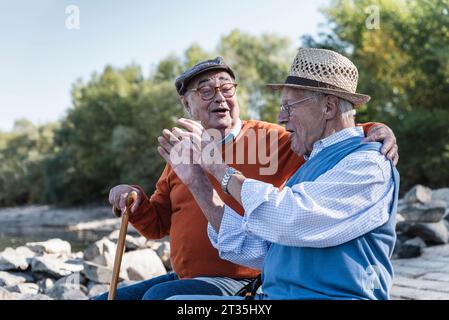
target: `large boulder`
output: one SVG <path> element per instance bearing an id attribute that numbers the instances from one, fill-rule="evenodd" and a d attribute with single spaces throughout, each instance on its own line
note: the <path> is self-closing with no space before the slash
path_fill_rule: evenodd
<path id="1" fill-rule="evenodd" d="M 146 248 L 146 244 L 147 240 L 143 237 L 134 237 L 131 235 L 127 234 L 125 238 L 125 247 L 126 251 L 130 251 L 140 249 Z M 117 244 L 119 236 L 119 230 L 116 230 L 109 234 L 107 238 Z"/>
<path id="2" fill-rule="evenodd" d="M 33 272 L 42 272 L 47 274 L 58 278 L 66 276 L 83 270 L 83 266 L 82 263 L 74 260 L 68 260 L 63 258 L 59 255 L 53 255 L 46 255 L 38 257 L 31 258 L 31 268 Z"/>
<path id="3" fill-rule="evenodd" d="M 412 258 L 420 256 L 422 253 L 422 251 L 426 246 L 425 242 L 420 238 L 419 237 L 415 237 L 415 238 L 404 241 L 406 242 L 397 241 L 394 251 L 395 258 L 396 257 L 400 259 L 408 258 Z"/>
<path id="4" fill-rule="evenodd" d="M 40 292 L 45 292 L 52 288 L 54 286 L 55 282 L 53 279 L 49 278 L 45 278 L 38 281 L 37 284 L 39 287 Z"/>
<path id="5" fill-rule="evenodd" d="M 447 205 L 449 208 L 449 188 L 442 188 L 440 189 L 436 189 L 432 191 L 432 200 L 437 200 L 444 201 Z"/>
<path id="6" fill-rule="evenodd" d="M 15 249 L 10 248 L 6 248 L 5 250 L 0 253 L 0 271 L 11 270 L 25 270 L 28 268 L 29 264 L 28 260 L 37 255 L 32 251 L 26 247 L 22 246 Z"/>
<path id="7" fill-rule="evenodd" d="M 167 241 L 163 241 L 156 251 L 159 257 L 167 270 L 172 270 L 170 255 L 170 243 Z"/>
<path id="8" fill-rule="evenodd" d="M 439 222 L 443 217 L 446 211 L 447 206 L 445 202 L 441 201 L 431 201 L 424 203 L 412 203 L 406 206 L 401 212 L 402 216 L 408 221 L 419 222 Z"/>
<path id="9" fill-rule="evenodd" d="M 406 232 L 407 235 L 412 236 L 418 236 L 423 239 L 426 243 L 433 244 L 444 244 L 448 243 L 449 239 L 449 232 L 445 225 L 446 224 L 442 221 L 438 222 L 432 223 L 415 223 L 410 225 Z"/>
<path id="10" fill-rule="evenodd" d="M 419 202 L 423 203 L 431 201 L 432 197 L 432 191 L 430 188 L 420 185 L 416 185 L 404 195 L 404 201 L 408 203 L 414 203 Z"/>
<path id="11" fill-rule="evenodd" d="M 18 293 L 15 293 L 11 292 L 4 288 L 0 287 L 0 300 L 18 300 L 20 296 Z"/>
<path id="12" fill-rule="evenodd" d="M 95 297 L 99 295 L 109 291 L 109 285 L 103 284 L 98 284 L 94 282 L 90 282 L 88 286 L 88 295 L 90 298 Z"/>
<path id="13" fill-rule="evenodd" d="M 17 272 L 8 272 L 0 271 L 0 286 L 9 287 L 11 287 L 17 285 L 21 283 L 30 282 L 34 280 L 29 274 Z"/>
<path id="14" fill-rule="evenodd" d="M 143 249 L 125 253 L 123 259 L 123 267 L 126 271 L 129 279 L 137 281 L 149 279 L 158 276 L 162 275 L 167 273 L 163 263 L 155 251 L 151 249 Z"/>
<path id="15" fill-rule="evenodd" d="M 39 287 L 37 284 L 33 283 L 20 283 L 14 286 L 8 287 L 6 288 L 11 292 L 16 292 L 22 294 L 28 294 L 32 295 L 40 293 L 39 292 Z"/>
<path id="16" fill-rule="evenodd" d="M 26 246 L 27 247 L 33 251 L 37 253 L 44 254 L 42 253 L 57 254 L 63 254 L 70 255 L 71 253 L 71 246 L 69 242 L 59 239 L 50 239 L 50 240 L 42 242 L 37 242 L 27 243 Z"/>
<path id="17" fill-rule="evenodd" d="M 48 296 L 56 300 L 83 300 L 87 299 L 87 294 L 86 296 L 87 288 L 82 285 L 71 284 L 65 283 L 61 283 L 54 286 L 49 290 L 46 293 Z"/>
<path id="18" fill-rule="evenodd" d="M 86 294 L 88 292 L 87 288 L 82 284 L 86 282 L 86 278 L 80 273 L 76 273 L 62 278 L 57 281 L 47 290 L 45 292 L 48 296 L 56 300 L 82 300 L 87 298 Z"/>
<path id="19" fill-rule="evenodd" d="M 112 268 L 96 264 L 92 262 L 87 262 L 83 262 L 84 268 L 82 272 L 88 279 L 97 283 L 109 284 L 112 278 L 112 272 L 113 274 Z M 119 276 L 119 280 L 124 280 L 128 278 L 126 273 L 126 269 L 124 267 L 122 262 L 122 267 Z"/>
<path id="20" fill-rule="evenodd" d="M 84 252 L 84 261 L 90 261 L 96 264 L 109 267 L 113 266 L 117 245 L 113 242 L 107 238 L 102 239 L 97 241 L 93 243 L 86 248 Z"/>

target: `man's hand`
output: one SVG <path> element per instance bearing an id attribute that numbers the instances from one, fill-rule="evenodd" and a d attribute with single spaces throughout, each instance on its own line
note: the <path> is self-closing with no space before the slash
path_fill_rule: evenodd
<path id="1" fill-rule="evenodd" d="M 382 154 L 386 155 L 387 158 L 391 160 L 395 166 L 397 165 L 399 158 L 397 141 L 395 136 L 392 130 L 388 126 L 381 124 L 372 126 L 368 132 L 367 137 L 362 141 L 367 142 L 372 142 L 376 141 L 384 143 L 383 144 L 381 151 Z"/>
<path id="2" fill-rule="evenodd" d="M 126 204 L 128 195 L 134 190 L 137 194 L 137 198 L 133 203 L 130 209 L 130 214 L 135 213 L 137 209 L 141 203 L 142 199 L 142 195 L 140 190 L 129 185 L 121 184 L 123 185 L 118 185 L 114 187 L 110 190 L 109 197 L 109 202 L 112 206 L 112 212 L 115 214 L 113 215 L 120 216 L 118 213 L 119 210 L 122 214 L 126 208 Z"/>
<path id="3" fill-rule="evenodd" d="M 205 175 L 199 163 L 201 160 L 200 142 L 197 135 L 193 133 L 184 131 L 176 127 L 171 131 L 165 128 L 162 132 L 162 136 L 158 137 L 159 146 L 158 151 L 171 167 L 183 183 L 187 186 L 189 186 Z"/>
<path id="4" fill-rule="evenodd" d="M 195 142 L 196 146 L 194 158 L 200 164 L 204 171 L 213 174 L 214 169 L 218 166 L 226 166 L 224 163 L 219 145 L 216 141 L 221 141 L 223 138 L 218 130 L 210 129 L 205 129 L 199 122 L 188 119 L 180 118 L 177 122 L 186 130 L 185 133 Z"/>

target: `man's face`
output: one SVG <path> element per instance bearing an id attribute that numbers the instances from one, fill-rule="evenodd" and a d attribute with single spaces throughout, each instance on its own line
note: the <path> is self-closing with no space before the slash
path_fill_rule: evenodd
<path id="1" fill-rule="evenodd" d="M 298 104 L 293 104 L 290 113 L 290 118 L 286 111 L 280 111 L 278 118 L 279 123 L 284 123 L 286 130 L 290 132 L 291 148 L 294 152 L 300 155 L 309 155 L 313 148 L 313 144 L 321 138 L 324 132 L 326 123 L 325 114 L 325 99 L 321 99 L 314 97 Z M 283 105 L 290 104 L 297 101 L 314 95 L 314 93 L 303 90 L 285 87 L 282 92 L 282 97 L 281 102 Z"/>
<path id="2" fill-rule="evenodd" d="M 188 91 L 182 98 L 184 105 L 194 120 L 200 121 L 205 128 L 212 128 L 220 130 L 231 130 L 239 117 L 239 108 L 236 94 L 232 97 L 227 98 L 223 96 L 222 92 L 216 89 L 216 93 L 210 101 L 205 101 L 198 92 L 192 91 Z M 234 79 L 225 71 L 213 70 L 201 74 L 193 79 L 189 84 L 188 89 L 196 89 L 205 86 L 209 86 L 213 88 L 218 87 L 225 83 L 235 83 Z"/>

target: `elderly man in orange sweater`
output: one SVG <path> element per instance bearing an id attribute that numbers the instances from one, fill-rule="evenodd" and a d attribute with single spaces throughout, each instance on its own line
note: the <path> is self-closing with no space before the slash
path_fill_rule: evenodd
<path id="1" fill-rule="evenodd" d="M 113 208 L 124 209 L 127 195 L 134 190 L 139 195 L 131 208 L 130 222 L 142 235 L 149 239 L 159 239 L 165 236 L 170 236 L 171 252 L 171 260 L 174 272 L 118 289 L 116 299 L 127 300 L 161 300 L 176 295 L 196 294 L 207 295 L 233 295 L 252 280 L 258 276 L 260 271 L 232 263 L 219 257 L 218 251 L 211 245 L 207 233 L 207 221 L 194 198 L 169 165 L 167 165 L 157 183 L 155 192 L 149 198 L 140 186 L 119 185 L 111 189 L 109 199 Z M 241 172 L 247 177 L 272 184 L 276 187 L 282 187 L 285 182 L 303 163 L 303 158 L 294 153 L 290 147 L 289 133 L 281 126 L 257 120 L 241 120 L 239 114 L 239 106 L 236 94 L 236 84 L 234 72 L 220 56 L 214 59 L 201 62 L 186 71 L 176 79 L 175 85 L 182 103 L 192 119 L 199 121 L 207 129 L 217 129 L 217 143 L 221 144 L 222 158 L 225 162 Z M 398 159 L 396 140 L 391 130 L 383 124 L 367 123 L 362 125 L 368 141 L 383 141 L 383 153 L 396 163 Z M 214 187 L 225 203 L 243 216 L 243 210 L 240 204 L 231 197 L 222 192 L 219 183 L 215 181 Z M 107 299 L 106 293 L 95 299 Z"/>

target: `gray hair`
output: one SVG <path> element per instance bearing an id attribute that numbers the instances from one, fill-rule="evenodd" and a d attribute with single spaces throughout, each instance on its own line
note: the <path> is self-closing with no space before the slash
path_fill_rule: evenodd
<path id="1" fill-rule="evenodd" d="M 346 118 L 353 118 L 356 114 L 356 110 L 354 109 L 354 105 L 350 102 L 342 98 L 338 97 L 338 101 L 339 109 L 341 113 L 341 117 Z M 314 94 L 317 101 L 319 101 L 324 98 L 327 95 L 321 92 L 319 92 Z"/>

